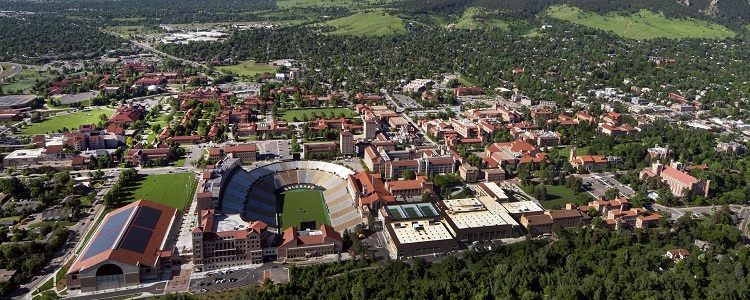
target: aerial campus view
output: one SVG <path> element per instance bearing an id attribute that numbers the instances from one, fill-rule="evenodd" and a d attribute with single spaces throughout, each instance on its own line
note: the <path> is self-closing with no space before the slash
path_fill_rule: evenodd
<path id="1" fill-rule="evenodd" d="M 750 2 L 742 0 L 652 1 L 516 0 L 86 0 L 0 1 L 0 298 L 14 299 L 750 299 L 750 151 L 750 67 Z"/>

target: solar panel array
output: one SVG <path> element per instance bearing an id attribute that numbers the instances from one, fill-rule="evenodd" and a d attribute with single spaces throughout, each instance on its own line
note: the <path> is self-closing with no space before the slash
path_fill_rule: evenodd
<path id="1" fill-rule="evenodd" d="M 144 253 L 152 236 L 162 212 L 159 210 L 149 207 L 144 206 L 139 208 L 138 212 L 128 231 L 120 243 L 119 248 L 139 253 Z"/>
<path id="2" fill-rule="evenodd" d="M 120 248 L 128 250 L 135 252 L 142 253 L 145 251 L 150 239 L 153 234 L 152 230 L 147 229 L 135 226 L 132 226 L 124 238 L 121 244 Z"/>
<path id="3" fill-rule="evenodd" d="M 84 260 L 90 258 L 115 247 L 119 236 L 125 226 L 127 231 L 119 244 L 118 248 L 140 253 L 144 253 L 157 225 L 162 213 L 160 210 L 145 206 L 140 207 L 132 207 L 112 215 L 108 218 L 97 235 L 93 239 L 89 247 L 81 258 Z M 132 222 L 128 225 L 129 217 L 136 208 L 139 208 Z"/>
<path id="4" fill-rule="evenodd" d="M 133 225 L 149 229 L 154 230 L 157 223 L 161 215 L 161 211 L 153 208 L 144 206 L 140 208 L 138 214 L 134 220 Z"/>
<path id="5" fill-rule="evenodd" d="M 125 223 L 132 212 L 136 208 L 134 207 L 127 209 L 111 216 L 104 225 L 101 230 L 98 236 L 104 235 L 115 229 L 121 228 L 122 226 L 126 225 Z"/>
<path id="6" fill-rule="evenodd" d="M 120 232 L 122 227 L 127 225 L 128 218 L 136 207 L 132 207 L 110 216 L 104 224 L 98 234 L 92 241 L 89 247 L 84 254 L 82 258 L 84 260 L 99 254 L 107 250 L 112 248 Z"/>

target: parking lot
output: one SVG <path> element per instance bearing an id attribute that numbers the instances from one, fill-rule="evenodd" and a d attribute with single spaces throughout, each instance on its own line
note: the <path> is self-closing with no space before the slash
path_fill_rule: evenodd
<path id="1" fill-rule="evenodd" d="M 606 191 L 612 188 L 617 188 L 621 194 L 627 197 L 631 197 L 635 195 L 635 192 L 628 186 L 624 185 L 614 178 L 614 173 L 604 172 L 606 173 L 599 173 L 584 175 L 575 175 L 583 180 L 583 186 L 589 193 L 598 198 L 602 198 L 605 197 Z"/>
<path id="2" fill-rule="evenodd" d="M 258 155 L 260 160 L 275 158 L 286 159 L 290 159 L 291 157 L 290 153 L 291 149 L 289 140 L 270 140 L 268 141 L 260 141 L 256 142 L 258 149 Z"/>
<path id="3" fill-rule="evenodd" d="M 396 101 L 397 101 L 399 106 L 405 109 L 408 108 L 416 109 L 417 108 L 422 108 L 422 106 L 413 99 L 407 96 L 398 94 L 394 94 L 393 96 Z"/>
<path id="4" fill-rule="evenodd" d="M 194 294 L 212 291 L 232 289 L 250 285 L 258 284 L 262 279 L 263 271 L 278 266 L 267 264 L 259 268 L 233 270 L 215 271 L 204 273 L 204 277 L 191 279 L 189 291 Z"/>

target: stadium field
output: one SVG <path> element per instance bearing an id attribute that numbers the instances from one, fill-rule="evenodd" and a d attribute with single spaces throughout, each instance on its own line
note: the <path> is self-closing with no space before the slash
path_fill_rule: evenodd
<path id="1" fill-rule="evenodd" d="M 327 209 L 323 197 L 322 192 L 317 190 L 301 189 L 287 191 L 279 195 L 278 201 L 279 213 L 279 221 L 281 230 L 284 230 L 292 226 L 296 226 L 298 230 L 306 229 L 300 227 L 300 223 L 310 221 L 315 221 L 316 225 L 316 229 L 323 223 L 330 225 L 331 223 L 327 213 Z"/>

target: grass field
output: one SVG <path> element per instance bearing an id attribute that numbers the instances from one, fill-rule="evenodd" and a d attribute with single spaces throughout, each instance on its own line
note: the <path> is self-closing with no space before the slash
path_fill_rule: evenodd
<path id="1" fill-rule="evenodd" d="M 307 114 L 308 118 L 313 119 L 315 115 L 319 115 L 323 112 L 328 119 L 330 112 L 334 112 L 337 118 L 338 118 L 341 113 L 343 113 L 348 117 L 355 117 L 357 113 L 347 108 L 323 108 L 321 109 L 311 109 L 289 110 L 281 113 L 281 117 L 283 120 L 291 122 L 295 116 L 299 121 L 303 121 L 303 115 Z"/>
<path id="2" fill-rule="evenodd" d="M 402 20 L 383 11 L 374 11 L 370 12 L 362 12 L 346 17 L 332 20 L 324 23 L 337 29 L 331 34 L 352 35 L 374 35 L 379 36 L 384 35 L 401 33 L 405 32 Z"/>
<path id="3" fill-rule="evenodd" d="M 111 117 L 114 112 L 113 110 L 99 109 L 94 109 L 90 111 L 83 111 L 56 117 L 52 117 L 39 123 L 32 123 L 20 130 L 19 134 L 24 135 L 42 134 L 50 132 L 54 132 L 64 127 L 77 129 L 81 124 L 95 124 L 100 120 L 99 115 L 104 114 Z"/>
<path id="4" fill-rule="evenodd" d="M 225 73 L 233 73 L 242 76 L 254 76 L 258 74 L 265 73 L 270 73 L 275 72 L 276 68 L 267 64 L 263 64 L 255 63 L 256 62 L 251 60 L 235 65 L 218 67 L 218 69 Z"/>
<path id="5" fill-rule="evenodd" d="M 545 209 L 565 209 L 565 204 L 569 203 L 586 204 L 584 203 L 579 203 L 578 198 L 583 197 L 587 197 L 587 201 L 592 200 L 590 196 L 584 192 L 576 194 L 570 188 L 563 186 L 558 186 L 546 185 L 547 195 L 547 201 L 539 201 Z M 528 186 L 523 189 L 530 195 L 533 195 L 534 186 Z"/>
<path id="6" fill-rule="evenodd" d="M 21 73 L 17 74 L 1 84 L 0 85 L 5 93 L 15 93 L 18 91 L 24 91 L 30 88 L 35 85 L 37 81 L 45 81 L 54 76 L 45 71 L 39 71 L 31 70 L 24 68 Z M 7 67 L 6 65 L 3 65 L 3 69 Z"/>
<path id="7" fill-rule="evenodd" d="M 478 28 L 486 28 L 493 27 L 502 29 L 509 30 L 509 25 L 501 20 L 492 19 L 481 21 L 474 20 L 475 18 L 480 17 L 484 18 L 487 13 L 484 9 L 475 7 L 468 7 L 464 12 L 462 16 L 456 23 L 456 28 L 461 29 L 467 29 L 472 30 Z"/>
<path id="8" fill-rule="evenodd" d="M 689 18 L 681 19 L 670 19 L 661 14 L 643 10 L 636 14 L 624 16 L 618 14 L 600 15 L 596 13 L 582 11 L 576 7 L 560 6 L 552 6 L 548 11 L 551 16 L 555 18 L 590 27 L 613 32 L 618 35 L 626 38 L 642 40 L 658 38 L 720 38 L 734 37 L 735 33 L 722 25 Z"/>
<path id="9" fill-rule="evenodd" d="M 299 231 L 300 222 L 316 220 L 317 227 L 324 223 L 330 225 L 330 221 L 326 209 L 323 197 L 321 191 L 313 190 L 300 189 L 285 192 L 279 195 L 279 200 L 278 207 L 280 207 L 279 215 L 280 223 L 280 228 L 283 230 L 295 225 Z"/>
<path id="10" fill-rule="evenodd" d="M 176 174 L 150 175 L 141 178 L 134 186 L 125 189 L 126 196 L 125 202 L 129 203 L 140 199 L 144 199 L 179 209 L 181 209 L 193 198 L 195 187 L 195 175 L 192 173 L 180 173 Z"/>
<path id="11" fill-rule="evenodd" d="M 275 2 L 279 8 L 309 7 L 355 7 L 359 6 L 364 7 L 371 7 L 372 4 L 376 4 L 384 1 L 381 0 L 280 0 Z M 391 2 L 389 0 L 385 2 Z"/>
<path id="12" fill-rule="evenodd" d="M 124 37 L 128 37 L 132 35 L 136 36 L 148 34 L 162 33 L 166 31 L 161 29 L 155 28 L 151 28 L 144 26 L 137 26 L 129 25 L 127 26 L 108 26 L 105 30 L 119 35 Z"/>

